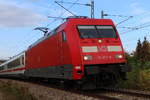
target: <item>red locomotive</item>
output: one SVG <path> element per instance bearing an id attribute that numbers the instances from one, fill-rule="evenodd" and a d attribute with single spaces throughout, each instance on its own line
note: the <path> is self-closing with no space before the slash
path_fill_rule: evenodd
<path id="1" fill-rule="evenodd" d="M 117 84 L 116 83 L 119 78 L 126 79 L 126 73 L 129 68 L 126 64 L 125 55 L 124 57 L 124 52 L 119 35 L 111 19 L 101 19 L 79 18 L 68 18 L 65 22 L 51 32 L 50 32 L 33 44 L 24 52 L 15 57 L 0 65 L 0 75 L 18 76 L 42 78 L 47 79 L 58 79 L 65 82 L 70 82 L 74 81 L 75 83 L 82 84 L 96 84 L 96 86 L 104 85 L 104 86 Z"/>

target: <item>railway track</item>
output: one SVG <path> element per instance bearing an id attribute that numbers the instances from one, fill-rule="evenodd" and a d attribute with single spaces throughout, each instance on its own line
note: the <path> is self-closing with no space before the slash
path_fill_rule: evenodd
<path id="1" fill-rule="evenodd" d="M 77 90 L 65 89 L 60 87 L 54 86 L 54 88 L 61 89 L 61 90 L 73 93 L 84 96 L 88 97 L 97 98 L 99 100 L 150 100 L 150 92 L 148 93 L 147 93 L 143 91 L 130 90 L 124 89 L 108 88 L 100 88 L 96 90 L 83 91 Z M 45 85 L 49 87 L 49 84 L 45 83 L 44 84 Z M 43 82 L 41 83 L 43 84 Z"/>
<path id="2" fill-rule="evenodd" d="M 82 96 L 87 98 L 91 98 L 93 100 L 123 100 L 118 98 L 112 97 L 98 93 L 93 92 L 93 93 L 89 91 L 84 91 L 71 89 L 69 88 L 70 89 L 62 87 L 60 85 L 60 87 L 55 84 L 56 85 L 52 84 L 47 83 L 49 82 L 45 82 L 41 81 L 43 82 L 39 81 L 38 83 L 36 81 L 36 83 L 32 81 L 31 82 L 35 83 L 33 84 L 37 84 L 43 85 L 49 87 L 50 87 L 64 91 L 68 92 L 69 94 L 69 92 L 72 93 Z"/>
<path id="3" fill-rule="evenodd" d="M 48 82 L 39 81 L 38 84 L 43 85 L 49 87 L 57 88 L 58 89 L 68 92 L 74 93 L 79 95 L 84 96 L 91 98 L 95 98 L 99 100 L 150 100 L 150 92 L 148 93 L 147 93 L 143 91 L 139 91 L 131 90 L 124 89 L 108 88 L 100 88 L 96 90 L 84 91 L 77 90 L 67 89 L 69 88 L 65 89 L 61 87 L 56 86 L 58 85 L 49 84 Z M 32 82 L 35 83 L 37 84 L 37 82 Z"/>
<path id="4" fill-rule="evenodd" d="M 90 98 L 90 97 L 95 98 L 99 100 L 123 100 L 118 98 L 117 98 L 105 95 L 96 93 L 92 93 L 84 92 L 73 92 L 76 93 L 80 95 L 86 96 Z"/>
<path id="5" fill-rule="evenodd" d="M 150 92 L 140 91 L 132 90 L 124 89 L 110 88 L 101 88 L 96 91 L 94 92 L 99 93 L 99 91 L 102 96 L 102 94 L 108 96 L 122 100 L 150 100 Z"/>
<path id="6" fill-rule="evenodd" d="M 69 90 L 65 90 L 65 91 L 78 94 L 79 95 L 86 96 L 90 98 L 90 97 L 95 98 L 97 98 L 99 100 L 150 100 L 150 94 L 148 93 L 143 92 L 145 91 L 139 91 L 131 90 L 119 89 L 105 88 L 101 88 L 101 89 L 89 91 L 79 91 Z"/>
<path id="7" fill-rule="evenodd" d="M 61 87 L 59 87 L 56 85 L 50 84 L 49 82 L 41 81 L 43 82 L 39 81 L 33 81 L 29 80 L 31 81 L 23 80 L 18 80 L 16 81 L 21 81 L 22 83 L 22 81 L 35 84 L 48 87 L 61 90 L 69 93 L 73 93 L 87 98 L 93 98 L 89 100 L 150 100 L 150 93 L 147 93 L 142 91 L 128 90 L 123 89 L 107 88 L 100 88 L 96 90 L 84 91 L 75 90 L 69 89 L 65 89 Z"/>
<path id="8" fill-rule="evenodd" d="M 143 92 L 134 90 L 121 89 L 109 88 L 108 88 L 100 88 L 101 90 L 106 91 L 113 92 L 126 94 L 130 95 L 134 95 L 140 97 L 150 98 L 150 92 L 146 92 L 142 91 Z"/>

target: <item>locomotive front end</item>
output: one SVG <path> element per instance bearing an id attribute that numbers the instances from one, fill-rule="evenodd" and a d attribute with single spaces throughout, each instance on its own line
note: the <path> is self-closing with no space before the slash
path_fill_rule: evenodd
<path id="1" fill-rule="evenodd" d="M 89 19 L 91 20 L 83 21 L 82 21 L 78 24 L 76 26 L 79 38 L 80 44 L 80 49 L 82 61 L 82 65 L 84 69 L 83 73 L 84 73 L 83 79 L 84 83 L 93 82 L 91 83 L 96 83 L 96 86 L 110 86 L 108 85 L 114 86 L 120 78 L 122 79 L 126 79 L 126 72 L 130 71 L 129 70 L 129 68 L 126 63 L 125 56 L 122 44 L 118 33 L 115 27 L 115 26 L 111 20 L 103 19 L 95 20 L 93 19 Z"/>
<path id="2" fill-rule="evenodd" d="M 116 30 L 113 26 L 108 26 L 92 25 L 86 26 L 82 25 L 84 26 L 78 26 L 78 29 L 80 34 L 80 38 L 81 46 L 83 57 L 83 61 L 85 65 L 96 64 L 102 64 L 119 63 L 124 63 L 125 61 L 124 53 L 123 48 L 121 44 L 121 42 Z"/>

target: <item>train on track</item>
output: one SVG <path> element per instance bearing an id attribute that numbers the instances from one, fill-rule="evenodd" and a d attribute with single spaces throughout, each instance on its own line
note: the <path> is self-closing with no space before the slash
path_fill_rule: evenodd
<path id="1" fill-rule="evenodd" d="M 68 83 L 75 83 L 85 88 L 86 87 L 91 88 L 89 87 L 108 86 L 112 86 L 117 85 L 119 78 L 126 79 L 126 74 L 130 68 L 126 63 L 123 47 L 118 33 L 116 27 L 111 19 L 95 19 L 84 17 L 74 17 L 70 18 L 67 18 L 65 22 L 57 27 L 57 28 L 50 32 L 49 32 L 33 44 L 25 51 L 0 65 L 0 76 L 11 76 L 16 77 L 48 79 L 49 80 L 55 79 L 60 80 L 67 84 Z"/>

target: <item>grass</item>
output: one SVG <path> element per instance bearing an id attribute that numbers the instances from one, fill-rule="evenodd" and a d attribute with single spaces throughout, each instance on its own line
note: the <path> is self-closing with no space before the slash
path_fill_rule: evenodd
<path id="1" fill-rule="evenodd" d="M 0 93 L 2 93 L 2 96 L 3 100 L 36 100 L 36 98 L 30 94 L 28 88 L 22 87 L 17 84 L 11 83 L 11 81 L 7 81 L 9 82 L 0 82 Z"/>

